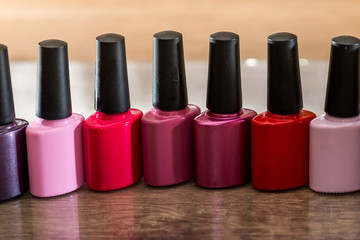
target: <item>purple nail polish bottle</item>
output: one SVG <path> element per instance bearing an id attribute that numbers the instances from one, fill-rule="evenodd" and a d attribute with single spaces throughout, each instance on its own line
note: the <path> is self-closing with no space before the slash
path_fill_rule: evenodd
<path id="1" fill-rule="evenodd" d="M 241 81 L 240 76 L 239 35 L 229 32 L 218 32 L 210 36 L 210 45 L 209 68 L 207 95 L 207 110 L 195 118 L 193 123 L 194 139 L 195 163 L 195 180 L 198 185 L 202 187 L 213 188 L 224 188 L 244 184 L 248 182 L 250 178 L 250 163 L 251 155 L 250 138 L 251 122 L 252 118 L 256 116 L 256 112 L 242 107 Z"/>
<path id="2" fill-rule="evenodd" d="M 325 107 L 325 114 L 311 121 L 310 126 L 309 173 L 309 187 L 316 192 L 335 193 L 351 192 L 360 190 L 360 107 L 359 103 L 360 95 L 359 87 L 360 67 L 360 39 L 350 36 L 339 36 L 332 39 L 331 46 L 331 50 Z"/>
<path id="3" fill-rule="evenodd" d="M 26 147 L 25 130 L 28 124 L 27 121 L 20 119 L 15 119 L 15 114 L 14 105 L 11 82 L 9 63 L 7 47 L 0 44 L 0 201 L 15 197 L 29 190 L 27 160 Z"/>

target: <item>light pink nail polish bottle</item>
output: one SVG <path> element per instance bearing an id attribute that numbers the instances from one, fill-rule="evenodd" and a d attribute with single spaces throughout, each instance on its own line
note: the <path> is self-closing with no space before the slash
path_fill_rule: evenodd
<path id="1" fill-rule="evenodd" d="M 360 125 L 359 106 L 360 48 L 360 40 L 354 37 L 348 36 L 340 36 L 332 39 L 329 72 L 325 105 L 325 110 L 326 114 L 314 119 L 310 124 L 310 133 L 309 184 L 310 188 L 316 192 L 333 193 L 337 193 L 350 192 L 360 190 Z"/>
<path id="2" fill-rule="evenodd" d="M 79 114 L 72 113 L 70 90 L 68 60 L 67 43 L 60 40 L 46 40 L 39 43 L 38 48 L 38 70 L 36 112 L 37 119 L 30 124 L 26 130 L 30 191 L 34 196 L 41 197 L 50 197 L 65 194 L 75 190 L 84 184 L 85 179 L 84 174 L 82 127 L 85 118 Z"/>

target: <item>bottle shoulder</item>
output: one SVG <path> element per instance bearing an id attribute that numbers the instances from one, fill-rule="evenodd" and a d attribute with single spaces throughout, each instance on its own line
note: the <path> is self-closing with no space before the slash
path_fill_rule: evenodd
<path id="1" fill-rule="evenodd" d="M 195 105 L 190 104 L 185 108 L 180 110 L 174 111 L 162 111 L 158 109 L 154 108 L 147 112 L 147 114 L 146 112 L 142 118 L 142 122 L 153 123 L 165 122 L 172 121 L 178 121 L 195 118 L 201 112 L 199 107 Z"/>
<path id="2" fill-rule="evenodd" d="M 100 112 L 96 112 L 90 116 L 85 120 L 84 125 L 86 127 L 101 127 L 117 125 L 122 124 L 130 124 L 140 119 L 142 119 L 141 118 L 143 114 L 141 110 L 130 108 L 127 112 L 123 113 L 113 114 L 105 114 Z"/>
<path id="3" fill-rule="evenodd" d="M 360 115 L 355 117 L 349 118 L 338 118 L 329 116 L 325 114 L 322 115 L 316 118 L 311 121 L 310 126 L 311 128 L 324 129 L 330 129 L 349 128 L 360 128 Z"/>
<path id="4" fill-rule="evenodd" d="M 250 120 L 258 114 L 254 111 L 250 109 L 242 108 L 238 113 L 230 114 L 216 114 L 212 113 L 208 110 L 205 111 L 199 115 L 194 119 L 194 123 L 200 125 L 212 125 L 210 126 L 216 125 L 220 125 L 230 123 L 252 121 Z"/>
<path id="5" fill-rule="evenodd" d="M 306 110 L 300 110 L 300 112 L 295 114 L 285 115 L 281 115 L 271 114 L 271 113 L 267 111 L 259 114 L 255 117 L 253 118 L 252 123 L 253 124 L 265 125 L 284 124 L 309 123 L 312 119 L 316 118 L 316 116 L 313 112 Z"/>
<path id="6" fill-rule="evenodd" d="M 0 135 L 3 135 L 9 133 L 21 131 L 25 129 L 28 125 L 29 124 L 26 120 L 20 119 L 15 119 L 14 121 L 8 124 L 0 126 Z"/>
<path id="7" fill-rule="evenodd" d="M 27 133 L 36 132 L 41 132 L 54 131 L 58 129 L 69 128 L 75 128 L 79 125 L 82 125 L 85 119 L 82 115 L 75 113 L 73 113 L 70 117 L 62 119 L 54 120 L 49 120 L 38 118 L 37 118 L 27 126 Z"/>

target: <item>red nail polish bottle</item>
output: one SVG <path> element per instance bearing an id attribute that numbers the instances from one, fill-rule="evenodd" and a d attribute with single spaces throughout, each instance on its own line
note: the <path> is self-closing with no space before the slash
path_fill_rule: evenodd
<path id="1" fill-rule="evenodd" d="M 297 41 L 296 35 L 288 33 L 276 33 L 268 37 L 268 111 L 260 114 L 253 119 L 251 131 L 252 137 L 252 183 L 255 188 L 262 190 L 283 190 L 298 187 L 308 183 L 309 141 L 309 122 L 316 117 L 315 114 L 309 111 L 303 110 L 298 54 Z"/>
<path id="2" fill-rule="evenodd" d="M 86 180 L 87 186 L 91 189 L 99 191 L 105 191 L 118 189 L 126 187 L 138 182 L 141 178 L 141 154 L 140 121 L 143 113 L 139 110 L 130 108 L 129 89 L 128 85 L 125 46 L 125 40 L 123 36 L 115 34 L 106 34 L 96 37 L 96 68 L 95 91 L 95 106 L 96 112 L 87 119 L 84 124 L 84 141 Z"/>

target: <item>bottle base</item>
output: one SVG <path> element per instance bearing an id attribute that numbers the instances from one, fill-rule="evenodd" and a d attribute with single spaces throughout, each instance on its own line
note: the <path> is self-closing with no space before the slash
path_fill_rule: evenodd
<path id="1" fill-rule="evenodd" d="M 331 189 L 333 190 L 328 189 L 324 189 L 318 188 L 319 189 L 313 188 L 309 186 L 310 189 L 314 192 L 321 194 L 332 194 L 336 195 L 343 194 L 352 193 L 360 191 L 360 188 L 354 188 L 350 189 L 350 188 L 345 190 L 343 189 Z"/>
<path id="2" fill-rule="evenodd" d="M 15 194 L 4 196 L 0 196 L 0 202 L 4 202 L 8 200 L 12 200 L 13 199 L 21 196 L 27 192 L 28 192 L 28 188 L 26 191 L 20 192 L 19 192 Z"/>
<path id="3" fill-rule="evenodd" d="M 117 187 L 108 187 L 110 188 L 104 187 L 96 187 L 89 185 L 86 184 L 87 188 L 93 191 L 100 192 L 114 191 L 124 189 L 132 186 L 135 185 L 140 182 L 141 179 L 139 179 L 129 184 L 122 185 Z"/>
<path id="4" fill-rule="evenodd" d="M 30 188 L 30 191 L 31 195 L 32 195 L 38 198 L 49 198 L 61 196 L 66 195 L 70 193 L 74 192 L 83 186 L 85 184 L 82 184 L 73 189 L 68 191 L 57 193 L 48 194 L 44 193 L 43 194 L 39 193 L 40 194 L 32 193 Z"/>
<path id="5" fill-rule="evenodd" d="M 320 191 L 311 189 L 312 191 L 317 193 L 320 194 L 336 195 L 348 194 L 353 193 L 360 191 L 360 188 L 359 190 L 347 191 Z"/>
<path id="6" fill-rule="evenodd" d="M 211 185 L 203 184 L 199 184 L 195 182 L 197 186 L 205 189 L 225 189 L 232 188 L 240 186 L 243 186 L 249 183 L 249 181 L 247 181 L 247 182 L 235 184 L 223 185 Z"/>
<path id="7" fill-rule="evenodd" d="M 180 185 L 188 182 L 193 179 L 192 178 L 188 178 L 188 179 L 176 181 L 169 183 L 149 183 L 144 180 L 144 182 L 148 185 L 152 187 L 169 187 L 171 186 Z"/>
<path id="8" fill-rule="evenodd" d="M 255 189 L 260 191 L 267 192 L 279 192 L 288 191 L 296 189 L 301 188 L 307 185 L 307 183 L 304 183 L 304 184 L 293 186 L 289 187 L 291 186 L 283 187 L 275 187 L 271 188 L 271 187 L 264 188 L 252 185 Z"/>

